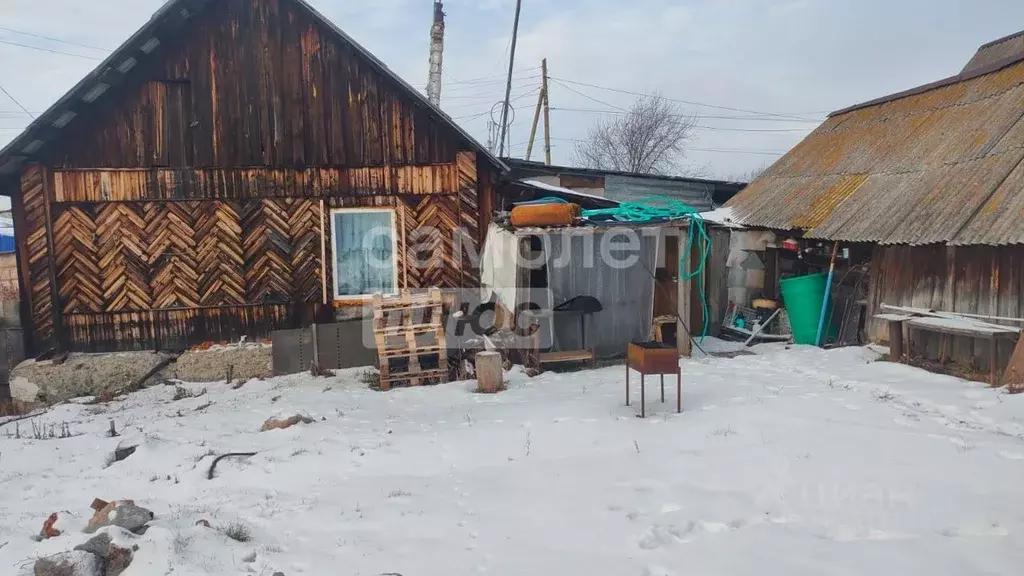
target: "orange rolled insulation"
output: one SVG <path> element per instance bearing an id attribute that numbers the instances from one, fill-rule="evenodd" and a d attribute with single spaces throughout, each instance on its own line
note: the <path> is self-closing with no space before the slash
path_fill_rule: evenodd
<path id="1" fill-rule="evenodd" d="M 571 226 L 581 217 L 582 211 L 580 205 L 568 203 L 564 204 L 553 203 L 549 204 L 524 205 L 513 208 L 511 215 L 511 224 L 516 227 L 543 226 Z"/>

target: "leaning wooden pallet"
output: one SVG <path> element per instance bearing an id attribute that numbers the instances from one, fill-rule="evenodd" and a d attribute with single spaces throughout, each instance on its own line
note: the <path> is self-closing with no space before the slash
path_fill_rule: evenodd
<path id="1" fill-rule="evenodd" d="M 407 292 L 391 297 L 376 295 L 374 299 L 374 333 L 378 351 L 382 390 L 388 390 L 394 385 L 406 382 L 412 386 L 448 381 L 448 363 L 446 342 L 443 321 L 443 301 L 440 289 L 434 288 L 425 293 L 415 294 Z"/>

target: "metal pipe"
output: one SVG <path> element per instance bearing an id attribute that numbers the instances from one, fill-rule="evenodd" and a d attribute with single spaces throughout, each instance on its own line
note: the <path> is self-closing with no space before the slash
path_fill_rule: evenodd
<path id="1" fill-rule="evenodd" d="M 830 301 L 831 289 L 834 277 L 835 263 L 837 258 L 839 243 L 836 241 L 833 248 L 827 280 L 820 314 L 818 327 L 815 342 L 816 347 L 822 344 L 825 321 L 827 315 L 828 305 Z"/>

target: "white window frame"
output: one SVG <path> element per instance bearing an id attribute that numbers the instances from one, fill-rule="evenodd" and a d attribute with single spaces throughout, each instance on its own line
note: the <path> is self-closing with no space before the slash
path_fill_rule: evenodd
<path id="1" fill-rule="evenodd" d="M 378 214 L 385 213 L 390 215 L 392 235 L 393 279 L 394 292 L 383 295 L 390 296 L 397 294 L 400 289 L 399 280 L 399 260 L 398 237 L 399 233 L 396 213 L 395 209 L 377 208 L 338 208 L 330 210 L 331 222 L 331 248 L 333 275 L 334 282 L 332 289 L 334 301 L 368 300 L 373 298 L 374 294 L 358 295 L 338 295 L 339 273 L 336 254 L 337 248 L 337 232 L 338 221 L 335 215 L 340 214 Z"/>

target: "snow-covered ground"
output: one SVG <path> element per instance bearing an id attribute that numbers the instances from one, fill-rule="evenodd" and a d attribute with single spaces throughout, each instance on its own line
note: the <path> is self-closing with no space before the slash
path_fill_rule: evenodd
<path id="1" fill-rule="evenodd" d="M 552 574 L 623 575 L 1021 574 L 1024 558 L 1024 397 L 899 365 L 877 362 L 878 354 L 866 349 L 775 348 L 759 348 L 759 355 L 684 361 L 684 414 L 673 414 L 674 385 L 661 405 L 652 379 L 648 379 L 649 418 L 637 419 L 638 405 L 624 406 L 623 367 L 528 378 L 514 371 L 508 391 L 495 396 L 474 395 L 471 382 L 379 393 L 366 389 L 353 370 L 325 380 L 302 375 L 248 383 L 237 391 L 222 383 L 206 385 L 207 395 L 173 402 L 174 387 L 156 387 L 103 406 L 60 405 L 40 419 L 49 423 L 68 422 L 75 437 L 61 440 L 15 440 L 12 425 L 0 427 L 0 574 L 26 574 L 35 558 L 68 549 L 82 541 L 92 499 L 130 498 L 157 513 L 126 576 L 243 574 L 372 575 Z M 280 431 L 258 432 L 266 417 L 309 414 L 316 422 Z M 55 510 L 66 535 L 39 543 L 29 539 Z M 259 452 L 255 458 L 223 460 L 213 481 L 205 478 L 214 453 Z M 251 542 L 229 540 L 215 528 L 236 522 L 251 527 Z M 128 460 L 104 467 L 108 454 L 125 441 L 141 444 Z M 105 437 L 111 418 L 125 434 L 120 438 Z M 194 525 L 205 518 L 215 529 Z"/>

